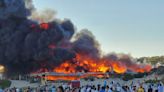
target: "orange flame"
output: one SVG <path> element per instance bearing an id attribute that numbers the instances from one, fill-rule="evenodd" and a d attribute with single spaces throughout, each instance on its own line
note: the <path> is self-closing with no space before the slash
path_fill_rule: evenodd
<path id="1" fill-rule="evenodd" d="M 96 60 L 86 56 L 85 55 L 77 54 L 75 59 L 72 61 L 66 61 L 59 66 L 54 68 L 54 72 L 58 73 L 69 74 L 65 76 L 66 75 L 61 76 L 57 75 L 59 76 L 54 76 L 50 75 L 45 77 L 49 80 L 57 80 L 61 79 L 66 80 L 79 80 L 80 78 L 84 78 L 90 76 L 96 76 L 94 77 L 102 76 L 100 77 L 105 76 L 105 72 L 109 71 L 110 72 L 114 71 L 115 72 L 120 74 L 124 73 L 128 70 L 130 70 L 134 72 L 140 72 L 138 73 L 149 72 L 151 70 L 151 66 L 149 65 L 144 65 L 134 64 L 129 66 L 123 63 L 124 62 L 116 61 L 112 61 L 100 59 L 101 60 Z M 75 74 L 79 72 L 86 72 L 86 71 L 88 72 L 95 73 L 97 74 L 87 74 L 87 73 L 81 76 L 69 76 L 70 73 L 71 74 Z"/>
<path id="2" fill-rule="evenodd" d="M 86 58 L 82 60 L 82 58 L 78 53 L 77 56 L 74 62 L 70 63 L 70 61 L 67 61 L 61 64 L 59 67 L 55 68 L 54 69 L 55 72 L 70 73 L 83 72 L 83 70 L 87 70 L 89 72 L 104 72 L 104 73 L 110 69 L 110 67 L 104 63 L 102 62 L 96 62 L 93 60 L 89 58 Z M 81 68 L 83 69 L 78 69 Z"/>
<path id="3" fill-rule="evenodd" d="M 58 67 L 54 68 L 54 72 L 63 73 L 69 73 L 84 72 L 82 71 L 87 70 L 87 72 L 102 72 L 104 73 L 108 71 L 113 71 L 117 73 L 124 73 L 128 70 L 130 70 L 134 72 L 138 72 L 142 73 L 145 72 L 149 72 L 151 70 L 151 66 L 150 65 L 146 65 L 141 67 L 141 65 L 135 64 L 131 66 L 126 66 L 123 62 L 115 61 L 114 61 L 98 60 L 98 61 L 82 55 L 78 54 L 77 53 L 75 60 L 73 62 L 67 61 L 63 63 Z"/>
<path id="4" fill-rule="evenodd" d="M 46 76 L 46 79 L 49 80 L 79 80 L 79 77 L 77 76 Z"/>

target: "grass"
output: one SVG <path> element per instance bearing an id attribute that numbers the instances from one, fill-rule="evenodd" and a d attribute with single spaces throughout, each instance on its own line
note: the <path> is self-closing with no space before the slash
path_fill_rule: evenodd
<path id="1" fill-rule="evenodd" d="M 11 83 L 11 81 L 7 80 L 0 80 L 0 88 L 4 89 L 8 87 L 10 87 Z"/>

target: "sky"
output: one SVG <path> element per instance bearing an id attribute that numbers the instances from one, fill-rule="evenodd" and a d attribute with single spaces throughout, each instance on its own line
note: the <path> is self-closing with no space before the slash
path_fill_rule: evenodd
<path id="1" fill-rule="evenodd" d="M 67 18 L 71 20 L 77 29 L 77 31 L 79 31 L 86 28 L 91 31 L 96 38 L 99 42 L 101 46 L 103 53 L 115 52 L 116 53 L 122 53 L 129 54 L 134 57 L 153 56 L 157 56 L 164 55 L 164 0 L 33 0 L 35 8 L 39 11 L 41 11 L 47 9 L 51 9 L 57 12 L 57 13 L 56 17 L 62 19 Z"/>

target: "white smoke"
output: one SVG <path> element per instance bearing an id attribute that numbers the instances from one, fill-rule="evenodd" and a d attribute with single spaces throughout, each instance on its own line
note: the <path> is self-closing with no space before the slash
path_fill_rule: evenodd
<path id="1" fill-rule="evenodd" d="M 46 10 L 40 12 L 36 11 L 32 11 L 32 14 L 29 18 L 38 22 L 41 23 L 45 22 L 45 23 L 53 21 L 55 18 L 56 12 L 50 9 L 46 9 Z"/>

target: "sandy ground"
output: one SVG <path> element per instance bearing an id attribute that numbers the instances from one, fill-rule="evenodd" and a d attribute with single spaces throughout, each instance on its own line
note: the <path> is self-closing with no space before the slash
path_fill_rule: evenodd
<path id="1" fill-rule="evenodd" d="M 104 85 L 104 81 L 106 81 L 109 86 L 109 83 L 113 81 L 113 82 L 117 83 L 117 82 L 121 84 L 122 85 L 129 85 L 133 82 L 131 81 L 124 81 L 116 78 L 114 79 L 97 79 L 94 81 L 90 81 L 80 80 L 80 84 L 81 86 L 88 85 L 96 85 L 101 84 L 99 85 Z M 37 83 L 30 83 L 26 81 L 15 80 L 11 80 L 12 84 L 11 84 L 10 88 L 17 87 L 17 88 L 28 87 L 28 86 L 33 87 L 37 87 L 41 84 Z M 58 86 L 63 85 L 63 83 L 52 83 L 48 85 L 53 85 Z M 132 81 L 137 82 L 139 80 L 141 82 L 143 81 L 140 79 L 136 79 Z"/>
<path id="2" fill-rule="evenodd" d="M 10 88 L 17 87 L 17 88 L 21 88 L 30 86 L 31 87 L 36 87 L 40 85 L 37 83 L 30 83 L 26 81 L 21 81 L 23 80 L 19 81 L 21 80 L 11 80 L 11 84 Z"/>
<path id="3" fill-rule="evenodd" d="M 121 84 L 122 85 L 129 85 L 133 82 L 132 81 L 135 83 L 140 82 L 140 83 L 144 82 L 144 80 L 154 79 L 154 75 L 150 75 L 152 76 L 148 76 L 144 78 L 140 78 L 136 79 L 138 78 L 128 81 L 124 81 L 120 79 L 116 78 L 102 79 L 95 79 L 95 81 L 90 81 L 80 80 L 80 84 L 81 86 L 86 85 L 98 85 L 99 84 L 104 85 L 104 79 L 107 83 L 108 86 L 109 84 L 109 83 L 113 81 L 113 82 L 117 83 L 117 82 Z M 31 86 L 29 87 L 37 87 L 41 84 L 37 83 L 30 83 L 26 81 L 15 80 L 11 80 L 11 82 L 12 82 L 10 87 L 12 88 L 15 87 L 19 88 Z M 63 85 L 63 83 L 52 83 L 48 85 L 53 85 L 58 86 Z M 159 77 L 164 77 L 164 75 L 162 76 Z"/>

